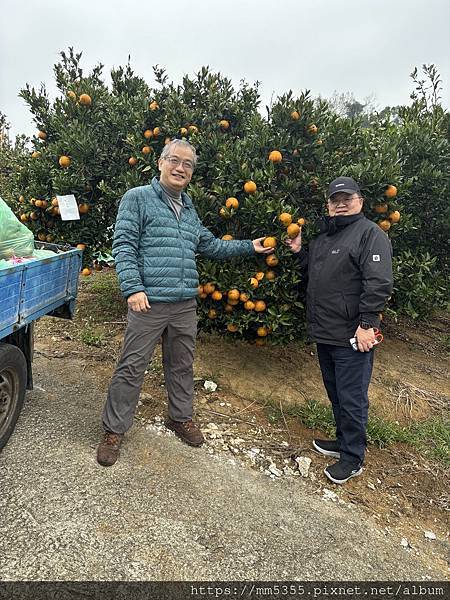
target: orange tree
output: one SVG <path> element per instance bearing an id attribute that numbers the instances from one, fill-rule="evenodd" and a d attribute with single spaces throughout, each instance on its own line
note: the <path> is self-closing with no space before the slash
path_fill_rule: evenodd
<path id="1" fill-rule="evenodd" d="M 301 295 L 302 285 L 295 260 L 284 243 L 287 236 L 294 237 L 302 226 L 306 242 L 317 233 L 316 220 L 324 213 L 326 188 L 330 180 L 342 174 L 354 176 L 362 185 L 366 213 L 391 237 L 396 253 L 404 257 L 396 265 L 400 284 L 395 291 L 393 309 L 419 315 L 424 307 L 414 292 L 423 280 L 433 280 L 434 254 L 427 263 L 419 257 L 408 258 L 406 239 L 414 243 L 419 211 L 411 199 L 418 184 L 413 170 L 418 157 L 408 155 L 407 147 L 413 125 L 429 131 L 431 124 L 417 123 L 411 111 L 400 124 L 385 116 L 367 121 L 338 117 L 325 101 L 314 100 L 307 91 L 296 98 L 291 92 L 280 97 L 262 116 L 258 86 L 243 83 L 235 90 L 230 80 L 203 67 L 195 77 L 184 77 L 180 85 L 170 82 L 164 70 L 154 68 L 156 84 L 151 90 L 128 66 L 111 71 L 111 89 L 101 80 L 101 64 L 86 76 L 80 67 L 80 57 L 70 50 L 54 68 L 60 96 L 51 105 L 45 91 L 26 87 L 21 93 L 30 106 L 38 128 L 32 151 L 14 175 L 19 216 L 44 240 L 86 244 L 85 261 L 87 267 L 99 252 L 110 247 L 118 201 L 126 189 L 148 183 L 157 172 L 157 159 L 166 142 L 176 137 L 192 141 L 199 154 L 198 166 L 189 190 L 203 222 L 218 236 L 228 240 L 266 236 L 276 252 L 270 257 L 213 262 L 199 258 L 200 286 L 199 290 L 201 327 L 264 344 L 268 340 L 279 344 L 304 336 L 304 308 Z M 62 222 L 55 195 L 74 193 L 80 208 L 80 221 Z M 447 147 L 441 129 L 429 139 L 443 166 Z M 423 266 L 421 280 L 410 286 L 410 264 Z"/>

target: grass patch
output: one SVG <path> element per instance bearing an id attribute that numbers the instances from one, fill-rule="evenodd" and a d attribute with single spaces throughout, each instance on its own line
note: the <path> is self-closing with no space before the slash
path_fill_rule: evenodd
<path id="1" fill-rule="evenodd" d="M 401 426 L 398 422 L 388 421 L 372 414 L 369 418 L 367 429 L 368 444 L 374 444 L 381 448 L 397 443 L 405 443 L 413 447 L 429 459 L 437 460 L 446 466 L 450 466 L 450 419 L 442 415 L 433 417 L 421 422 L 411 424 L 407 426 Z M 297 418 L 302 424 L 310 429 L 317 429 L 323 431 L 329 436 L 335 434 L 334 420 L 331 408 L 313 400 L 308 400 L 305 404 L 283 407 L 283 411 L 274 403 L 268 403 L 265 408 L 269 420 L 273 423 L 283 421 L 283 417 Z"/>
<path id="2" fill-rule="evenodd" d="M 103 332 L 97 330 L 90 327 L 84 327 L 80 333 L 80 338 L 83 343 L 89 346 L 101 347 L 105 341 L 105 337 Z"/>
<path id="3" fill-rule="evenodd" d="M 87 316 L 94 322 L 109 320 L 113 321 L 123 319 L 127 311 L 127 304 L 121 293 L 116 273 L 113 269 L 112 271 L 96 273 L 94 276 L 84 283 L 82 296 L 78 305 L 80 314 L 83 317 Z"/>

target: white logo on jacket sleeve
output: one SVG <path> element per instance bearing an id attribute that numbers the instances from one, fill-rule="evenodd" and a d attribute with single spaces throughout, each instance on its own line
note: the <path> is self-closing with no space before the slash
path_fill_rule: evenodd
<path id="1" fill-rule="evenodd" d="M 375 254 L 373 256 L 373 261 L 376 262 L 380 262 L 380 256 L 381 255 Z"/>

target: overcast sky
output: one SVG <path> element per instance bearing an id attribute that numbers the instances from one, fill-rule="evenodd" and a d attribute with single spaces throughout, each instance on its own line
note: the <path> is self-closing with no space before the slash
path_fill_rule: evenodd
<path id="1" fill-rule="evenodd" d="M 315 95 L 329 97 L 335 92 L 352 92 L 359 101 L 374 93 L 378 107 L 408 103 L 413 86 L 409 75 L 413 68 L 424 63 L 434 63 L 440 72 L 444 83 L 443 104 L 450 107 L 450 45 L 449 40 L 450 0 L 232 0 L 219 2 L 214 0 L 79 0 L 70 2 L 63 0 L 0 0 L 2 23 L 0 34 L 0 109 L 12 124 L 12 132 L 30 135 L 36 132 L 29 111 L 17 94 L 26 83 L 38 87 L 44 81 L 52 98 L 56 95 L 52 66 L 59 60 L 59 52 L 71 46 L 83 53 L 82 66 L 86 71 L 99 62 L 105 65 L 104 76 L 109 84 L 109 69 L 126 64 L 129 53 L 134 71 L 154 85 L 152 66 L 158 64 L 165 67 L 171 79 L 178 83 L 184 74 L 192 74 L 205 64 L 227 76 L 237 84 L 242 78 L 250 82 L 260 80 L 263 103 L 268 104 L 273 93 L 277 95 L 292 89 L 296 94 L 307 88 Z"/>

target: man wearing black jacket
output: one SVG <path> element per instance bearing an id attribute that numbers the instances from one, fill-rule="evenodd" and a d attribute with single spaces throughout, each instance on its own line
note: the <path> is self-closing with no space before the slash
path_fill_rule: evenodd
<path id="1" fill-rule="evenodd" d="M 339 177 L 330 184 L 328 194 L 328 216 L 324 218 L 319 236 L 309 244 L 308 251 L 302 248 L 301 233 L 287 244 L 299 259 L 301 271 L 307 278 L 307 320 L 309 337 L 317 344 L 318 358 L 326 391 L 331 402 L 336 425 L 336 440 L 314 440 L 313 445 L 320 453 L 340 459 L 324 470 L 325 474 L 333 483 L 341 484 L 361 473 L 366 447 L 366 433 L 368 414 L 368 388 L 371 376 L 376 339 L 374 329 L 379 327 L 381 312 L 392 291 L 392 251 L 389 239 L 385 233 L 362 213 L 363 201 L 358 184 L 350 177 Z M 356 338 L 358 350 L 353 350 L 350 338 Z"/>

